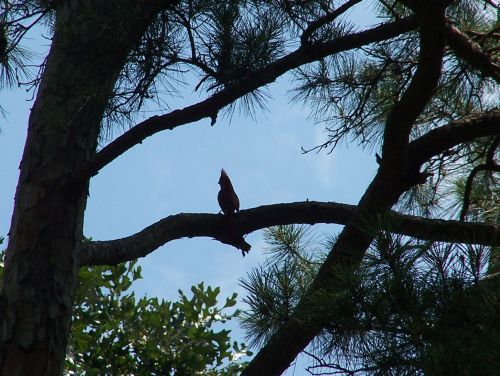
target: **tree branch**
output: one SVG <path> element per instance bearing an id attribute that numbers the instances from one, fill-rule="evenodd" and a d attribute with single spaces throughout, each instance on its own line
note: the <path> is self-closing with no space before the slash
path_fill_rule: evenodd
<path id="1" fill-rule="evenodd" d="M 468 38 L 469 37 L 450 23 L 445 23 L 445 36 L 448 44 L 455 54 L 455 55 L 464 60 L 482 73 L 486 77 L 491 77 L 498 83 L 500 83 L 500 67 L 499 63 L 494 61 L 488 53 L 484 52 L 478 44 Z"/>
<path id="2" fill-rule="evenodd" d="M 466 181 L 464 192 L 463 205 L 460 214 L 460 221 L 464 222 L 471 202 L 470 198 L 472 187 L 473 181 L 476 175 L 481 171 L 493 171 L 500 172 L 500 166 L 495 164 L 482 164 L 475 166 L 469 175 Z"/>
<path id="3" fill-rule="evenodd" d="M 472 189 L 472 185 L 476 174 L 481 171 L 490 171 L 491 174 L 493 171 L 500 172 L 500 166 L 496 163 L 495 158 L 494 159 L 496 150 L 500 144 L 500 136 L 497 136 L 489 147 L 486 153 L 486 163 L 475 166 L 469 175 L 466 181 L 464 192 L 463 204 L 462 209 L 460 215 L 460 221 L 464 221 L 468 211 L 470 204 L 470 197 Z"/>
<path id="4" fill-rule="evenodd" d="M 372 43 L 389 39 L 416 28 L 417 24 L 414 17 L 407 18 L 380 25 L 374 28 L 360 32 L 347 35 L 328 42 L 320 42 L 301 47 L 284 57 L 270 64 L 266 67 L 242 78 L 239 83 L 227 87 L 203 101 L 185 108 L 176 110 L 164 115 L 152 117 L 138 124 L 114 140 L 100 151 L 74 174 L 73 178 L 78 181 L 83 181 L 95 175 L 105 166 L 129 149 L 140 143 L 146 138 L 158 132 L 165 130 L 171 130 L 179 126 L 197 121 L 201 119 L 214 116 L 219 110 L 245 95 L 276 80 L 281 75 L 300 66 L 333 54 L 357 48 Z"/>
<path id="5" fill-rule="evenodd" d="M 351 221 L 342 231 L 307 292 L 297 305 L 289 320 L 279 328 L 244 370 L 241 376 L 258 375 L 281 375 L 296 357 L 322 330 L 324 323 L 321 313 L 311 312 L 311 301 L 316 300 L 318 292 L 337 290 L 342 284 L 336 271 L 340 267 L 357 268 L 373 239 L 373 233 L 377 228 L 379 217 L 383 217 L 406 189 L 406 171 L 408 167 L 409 133 L 416 119 L 433 94 L 439 78 L 444 50 L 444 2 L 438 1 L 429 2 L 422 0 L 411 2 L 418 5 L 417 14 L 420 27 L 420 50 L 417 70 L 410 84 L 398 103 L 393 107 L 385 126 L 382 162 L 376 176 L 361 199 Z M 368 227 L 374 230 L 367 231 Z"/>
<path id="6" fill-rule="evenodd" d="M 436 43 L 443 33 L 436 27 L 432 27 L 433 31 L 440 34 L 435 39 L 426 27 L 432 23 L 426 18 L 432 18 L 433 15 L 422 11 L 420 16 L 422 24 L 420 27 L 420 49 L 419 60 L 416 72 L 407 89 L 403 94 L 400 101 L 395 104 L 390 113 L 386 122 L 384 133 L 384 140 L 382 148 L 382 157 L 381 166 L 382 170 L 402 173 L 406 167 L 408 159 L 409 139 L 411 130 L 415 120 L 424 109 L 428 102 L 437 84 L 441 71 L 442 61 L 442 57 L 444 53 L 444 45 L 440 45 Z"/>
<path id="7" fill-rule="evenodd" d="M 313 21 L 309 25 L 304 31 L 301 37 L 301 43 L 306 44 L 310 42 L 311 37 L 314 32 L 323 26 L 333 21 L 352 7 L 363 0 L 350 0 L 340 6 L 333 11 Z"/>
<path id="8" fill-rule="evenodd" d="M 132 236 L 109 241 L 93 241 L 83 243 L 80 256 L 80 265 L 114 265 L 121 262 L 133 260 L 147 255 L 159 247 L 173 240 L 185 237 L 212 237 L 227 244 L 224 232 L 224 216 L 219 214 L 189 214 L 183 213 L 164 218 Z M 304 223 L 311 224 L 324 223 L 345 225 L 349 223 L 356 209 L 356 205 L 307 201 L 291 203 L 268 205 L 240 211 L 238 218 L 238 228 L 241 234 L 248 234 L 255 231 L 272 226 Z M 500 226 L 480 223 L 465 223 L 457 221 L 447 220 L 427 219 L 414 216 L 404 215 L 391 211 L 383 221 L 382 225 L 385 230 L 425 240 L 448 242 L 479 244 L 489 246 L 500 246 Z M 231 244 L 238 248 L 238 244 Z"/>
<path id="9" fill-rule="evenodd" d="M 451 122 L 447 125 L 437 128 L 414 140 L 410 143 L 409 147 L 410 165 L 418 170 L 420 166 L 432 157 L 441 153 L 457 145 L 468 142 L 481 137 L 493 136 L 500 134 L 500 109 L 495 109 L 484 112 L 475 113 L 456 121 Z"/>
<path id="10" fill-rule="evenodd" d="M 223 216 L 211 214 L 179 214 L 170 216 L 127 238 L 109 241 L 84 243 L 81 254 L 81 265 L 113 264 L 146 256 L 157 248 L 172 240 L 184 237 L 211 237 L 240 249 L 246 246 L 245 243 L 231 241 L 223 231 Z M 300 202 L 298 203 L 269 205 L 241 211 L 239 218 L 239 228 L 242 234 L 248 234 L 257 230 L 271 226 L 298 223 L 332 223 L 344 225 L 348 224 L 357 206 L 336 203 Z M 500 110 L 496 109 L 480 113 L 473 114 L 431 131 L 410 143 L 409 147 L 410 165 L 419 170 L 421 165 L 434 156 L 462 143 L 471 141 L 478 138 L 500 134 Z M 498 227 L 476 223 L 461 223 L 454 221 L 431 220 L 418 217 L 406 216 L 391 211 L 384 226 L 386 230 L 426 240 L 449 242 L 466 242 L 499 247 Z"/>

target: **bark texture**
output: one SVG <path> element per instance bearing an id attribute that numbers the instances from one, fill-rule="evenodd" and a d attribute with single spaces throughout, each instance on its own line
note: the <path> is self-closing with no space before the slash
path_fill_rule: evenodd
<path id="1" fill-rule="evenodd" d="M 71 320 L 72 302 L 75 291 L 79 250 L 82 239 L 83 215 L 86 203 L 88 179 L 68 184 L 68 177 L 95 153 L 103 113 L 118 74 L 130 49 L 134 47 L 154 13 L 153 7 L 140 7 L 133 1 L 120 2 L 121 6 L 101 1 L 64 1 L 57 9 L 56 26 L 52 44 L 34 106 L 30 115 L 27 138 L 22 160 L 6 256 L 1 313 L 1 369 L 3 375 L 57 375 L 61 373 Z M 126 24 L 121 21 L 125 13 L 128 19 Z"/>

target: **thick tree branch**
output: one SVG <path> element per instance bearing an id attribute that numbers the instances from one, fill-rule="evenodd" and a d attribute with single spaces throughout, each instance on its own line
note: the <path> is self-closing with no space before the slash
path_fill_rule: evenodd
<path id="1" fill-rule="evenodd" d="M 484 52 L 478 44 L 468 38 L 468 36 L 448 22 L 445 26 L 445 36 L 448 44 L 455 54 L 455 55 L 464 60 L 472 66 L 477 69 L 486 77 L 491 77 L 498 83 L 500 83 L 500 66 L 498 61 L 495 62 L 488 53 Z"/>
<path id="2" fill-rule="evenodd" d="M 431 97 L 439 79 L 444 49 L 444 2 L 438 1 L 429 2 L 423 1 L 411 1 L 418 7 L 416 11 L 420 26 L 420 50 L 417 70 L 408 88 L 399 101 L 393 108 L 388 118 L 384 135 L 383 156 L 380 167 L 374 179 L 361 199 L 351 221 L 342 231 L 308 291 L 298 304 L 289 320 L 276 331 L 243 372 L 241 376 L 258 375 L 281 375 L 296 357 L 322 330 L 325 321 L 320 312 L 311 312 L 311 301 L 316 301 L 318 292 L 331 291 L 335 292 L 342 284 L 336 272 L 340 268 L 357 268 L 373 239 L 379 217 L 383 216 L 397 201 L 399 197 L 407 188 L 407 179 L 409 136 L 410 130 L 416 119 Z"/>
<path id="3" fill-rule="evenodd" d="M 493 136 L 500 134 L 500 109 L 485 111 L 486 112 L 475 113 L 456 121 L 451 122 L 447 125 L 430 131 L 424 135 L 411 142 L 409 146 L 410 165 L 418 170 L 420 166 L 434 156 L 439 154 L 459 144 L 469 142 L 481 137 Z"/>
<path id="4" fill-rule="evenodd" d="M 384 141 L 382 149 L 382 159 L 381 166 L 383 171 L 387 170 L 402 173 L 406 167 L 408 158 L 409 139 L 411 130 L 414 124 L 414 121 L 423 110 L 427 104 L 436 86 L 441 72 L 442 58 L 444 51 L 444 46 L 437 44 L 439 36 L 434 37 L 425 26 L 421 25 L 420 32 L 421 33 L 420 44 L 419 64 L 407 90 L 403 94 L 401 100 L 395 104 L 387 119 L 384 135 Z M 426 26 L 432 23 L 427 20 L 423 20 L 433 15 L 423 13 L 421 17 Z M 437 33 L 437 28 L 433 28 Z"/>
<path id="5" fill-rule="evenodd" d="M 140 143 L 146 138 L 158 132 L 165 130 L 171 130 L 179 126 L 197 121 L 201 119 L 215 116 L 219 110 L 245 95 L 276 80 L 281 75 L 300 66 L 333 54 L 357 48 L 372 43 L 389 39 L 416 28 L 417 24 L 414 17 L 407 18 L 384 24 L 368 30 L 347 35 L 328 42 L 321 42 L 303 46 L 284 57 L 272 63 L 267 67 L 255 72 L 241 79 L 239 83 L 227 87 L 205 100 L 185 108 L 173 111 L 165 115 L 152 117 L 138 124 L 117 138 L 105 147 L 75 173 L 74 178 L 80 181 L 84 181 L 97 173 L 104 167 L 127 150 Z"/>
<path id="6" fill-rule="evenodd" d="M 214 238 L 239 248 L 245 247 L 245 243 L 228 240 L 221 228 L 224 228 L 223 216 L 211 214 L 180 214 L 170 216 L 127 238 L 109 241 L 84 243 L 81 255 L 81 265 L 112 264 L 145 256 L 167 242 L 184 237 L 206 236 Z M 276 225 L 299 223 L 332 223 L 344 225 L 348 224 L 352 217 L 356 207 L 352 205 L 331 203 L 304 202 L 302 203 L 278 204 L 240 211 L 239 226 L 242 234 L 247 234 L 260 229 Z M 432 157 L 460 144 L 482 137 L 493 136 L 500 133 L 500 110 L 494 110 L 473 114 L 442 127 L 433 130 L 411 142 L 409 146 L 410 166 L 418 171 L 421 165 Z M 453 221 L 431 220 L 418 217 L 406 216 L 391 211 L 384 228 L 389 231 L 427 240 L 437 241 L 473 243 L 494 246 L 499 246 L 498 235 L 498 227 L 473 223 L 460 223 Z"/>
<path id="7" fill-rule="evenodd" d="M 145 256 L 171 240 L 187 237 L 211 237 L 226 243 L 224 236 L 224 216 L 219 214 L 187 214 L 183 213 L 164 218 L 134 235 L 120 239 L 108 241 L 97 241 L 87 242 L 82 245 L 80 260 L 81 265 L 99 265 L 106 264 L 111 265 Z M 268 205 L 241 211 L 238 216 L 238 228 L 242 234 L 247 234 L 270 226 L 305 223 L 309 224 L 324 223 L 345 225 L 349 223 L 356 209 L 355 205 L 342 204 L 333 202 L 327 203 L 309 201 L 282 204 Z M 457 221 L 429 219 L 419 217 L 404 215 L 391 211 L 381 223 L 385 230 L 425 240 L 449 242 L 478 244 L 490 246 L 500 246 L 500 226 L 478 223 L 465 223 Z"/>

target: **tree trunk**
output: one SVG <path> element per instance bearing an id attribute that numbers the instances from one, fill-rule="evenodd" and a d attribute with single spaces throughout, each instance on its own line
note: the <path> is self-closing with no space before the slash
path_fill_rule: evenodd
<path id="1" fill-rule="evenodd" d="M 72 305 L 77 280 L 79 248 L 82 240 L 83 218 L 88 188 L 88 181 L 70 184 L 69 176 L 95 153 L 103 114 L 119 72 L 129 51 L 135 46 L 154 14 L 154 8 L 141 8 L 133 1 L 120 2 L 119 6 L 113 2 L 91 1 L 67 1 L 58 7 L 53 41 L 29 121 L 27 138 L 20 167 L 20 174 L 6 255 L 0 314 L 1 325 L 0 358 L 2 375 L 58 375 L 62 371 L 71 321 Z M 123 22 L 123 14 L 127 14 L 127 22 Z"/>

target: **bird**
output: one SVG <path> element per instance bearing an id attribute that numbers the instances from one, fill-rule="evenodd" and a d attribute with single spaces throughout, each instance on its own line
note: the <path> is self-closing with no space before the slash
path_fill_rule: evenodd
<path id="1" fill-rule="evenodd" d="M 242 232 L 238 224 L 238 216 L 240 204 L 239 199 L 233 188 L 230 178 L 224 169 L 221 169 L 221 174 L 219 180 L 220 187 L 221 187 L 217 197 L 219 205 L 224 216 L 223 227 L 223 233 L 220 239 L 224 243 L 232 245 L 241 250 L 243 257 L 250 251 L 251 246 L 244 240 Z"/>
<path id="2" fill-rule="evenodd" d="M 233 186 L 229 177 L 225 170 L 221 168 L 221 174 L 218 183 L 221 187 L 217 197 L 219 205 L 224 215 L 232 215 L 239 212 L 240 203 L 237 195 L 234 190 Z"/>

